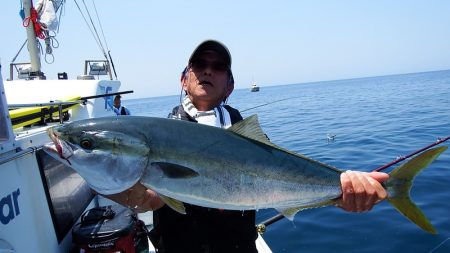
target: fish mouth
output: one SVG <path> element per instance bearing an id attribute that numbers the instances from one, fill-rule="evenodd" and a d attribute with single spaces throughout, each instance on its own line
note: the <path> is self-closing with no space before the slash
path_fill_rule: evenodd
<path id="1" fill-rule="evenodd" d="M 55 128 L 47 128 L 47 133 L 51 140 L 52 140 L 53 144 L 49 143 L 49 144 L 44 145 L 45 149 L 51 152 L 56 153 L 58 154 L 60 158 L 67 160 L 70 163 L 68 159 L 74 154 L 74 150 L 72 146 L 67 142 L 63 140 L 60 139 L 59 134 L 58 132 L 53 129 Z"/>

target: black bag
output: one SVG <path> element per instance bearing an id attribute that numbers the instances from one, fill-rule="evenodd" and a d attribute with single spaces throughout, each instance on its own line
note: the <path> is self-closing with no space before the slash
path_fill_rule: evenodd
<path id="1" fill-rule="evenodd" d="M 133 253 L 148 252 L 148 231 L 143 221 L 139 220 L 136 213 L 126 207 L 119 205 L 108 206 L 93 208 L 84 212 L 81 217 L 81 222 L 75 225 L 72 231 L 72 239 L 74 244 L 86 253 L 95 252 L 111 253 L 114 252 Z"/>

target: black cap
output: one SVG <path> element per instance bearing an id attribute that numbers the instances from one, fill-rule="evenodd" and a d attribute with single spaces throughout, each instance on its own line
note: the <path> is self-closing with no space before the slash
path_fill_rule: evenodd
<path id="1" fill-rule="evenodd" d="M 213 51 L 219 54 L 223 59 L 227 65 L 230 69 L 231 71 L 231 56 L 229 51 L 225 45 L 224 45 L 220 42 L 213 40 L 207 40 L 203 42 L 194 50 L 189 59 L 189 63 L 191 63 L 193 59 L 195 59 L 201 52 L 209 50 Z"/>

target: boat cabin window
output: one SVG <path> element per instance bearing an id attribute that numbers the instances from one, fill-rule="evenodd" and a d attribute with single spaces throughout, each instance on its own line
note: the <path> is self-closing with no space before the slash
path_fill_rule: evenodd
<path id="1" fill-rule="evenodd" d="M 94 196 L 87 183 L 71 168 L 53 158 L 42 150 L 39 150 L 36 154 L 37 157 L 41 175 L 43 181 L 54 226 L 58 241 L 59 243 L 66 236 L 82 213 L 90 203 Z"/>

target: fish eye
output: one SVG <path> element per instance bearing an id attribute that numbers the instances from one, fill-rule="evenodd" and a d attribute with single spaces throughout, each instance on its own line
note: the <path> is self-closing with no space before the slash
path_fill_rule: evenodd
<path id="1" fill-rule="evenodd" d="M 91 140 L 87 139 L 82 139 L 80 142 L 80 146 L 84 149 L 88 149 L 88 150 L 93 148 L 93 146 Z"/>

